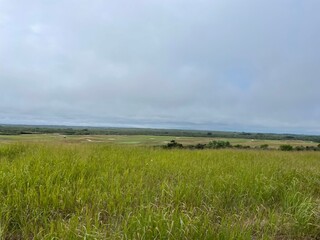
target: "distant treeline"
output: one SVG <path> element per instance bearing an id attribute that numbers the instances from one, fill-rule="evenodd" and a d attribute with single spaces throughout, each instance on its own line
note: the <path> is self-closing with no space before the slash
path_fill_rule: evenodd
<path id="1" fill-rule="evenodd" d="M 296 140 L 311 141 L 320 143 L 320 136 L 307 135 L 285 134 L 259 133 L 234 132 L 212 131 L 190 130 L 161 129 L 154 129 L 132 128 L 114 128 L 92 127 L 80 127 L 58 126 L 40 126 L 18 125 L 0 125 L 0 135 L 10 135 L 33 134 L 55 134 L 72 135 L 142 135 L 165 136 L 191 137 L 230 138 L 258 139 L 269 140 Z"/>
<path id="2" fill-rule="evenodd" d="M 231 145 L 229 141 L 220 141 L 222 140 L 215 141 L 211 141 L 207 144 L 203 144 L 189 145 L 183 146 L 183 144 L 179 143 L 174 140 L 171 140 L 170 142 L 163 146 L 163 148 L 168 149 L 184 149 L 182 148 L 189 149 L 224 149 L 228 148 L 243 149 L 261 149 L 266 150 L 271 149 L 268 144 L 263 144 L 259 146 L 252 147 L 247 145 L 241 145 L 239 144 L 235 145 Z M 280 145 L 279 150 L 284 151 L 320 151 L 320 143 L 316 146 L 294 146 L 287 144 L 283 144 L 285 145 Z"/>

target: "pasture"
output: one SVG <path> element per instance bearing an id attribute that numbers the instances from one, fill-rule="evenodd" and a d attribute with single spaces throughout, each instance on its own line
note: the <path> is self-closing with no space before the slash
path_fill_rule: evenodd
<path id="1" fill-rule="evenodd" d="M 165 136 L 136 135 L 72 135 L 50 134 L 26 134 L 22 135 L 0 135 L 0 143 L 29 142 L 37 143 L 41 142 L 66 143 L 100 143 L 115 144 L 139 146 L 161 146 L 166 144 L 172 140 L 176 140 L 176 141 L 185 145 L 197 144 L 199 143 L 203 144 L 208 143 L 213 140 L 218 140 L 229 141 L 233 145 L 239 144 L 248 146 L 253 147 L 259 146 L 264 144 L 268 144 L 270 148 L 278 149 L 280 145 L 285 144 L 289 144 L 293 146 L 316 146 L 319 144 L 311 141 L 295 140 L 264 140 L 256 139 L 234 138 L 224 138 L 202 137 L 187 137 Z"/>
<path id="2" fill-rule="evenodd" d="M 320 235 L 320 152 L 291 152 L 247 150 L 167 150 L 145 146 L 143 141 L 151 137 L 141 136 L 128 137 L 124 136 L 92 136 L 70 137 L 48 135 L 43 137 L 37 136 L 1 137 L 0 156 L 0 239 L 318 239 Z M 152 145 L 169 140 L 165 137 L 154 137 Z M 190 140 L 180 138 L 181 142 Z"/>

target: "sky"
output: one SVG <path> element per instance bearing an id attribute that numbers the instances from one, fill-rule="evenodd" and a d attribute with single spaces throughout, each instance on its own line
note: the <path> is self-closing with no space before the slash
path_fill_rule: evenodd
<path id="1" fill-rule="evenodd" d="M 320 0 L 161 0 L 28 0 L 0 0 L 0 124 L 44 124 L 98 126 L 196 129 L 232 131 L 320 134 L 320 13 Z"/>

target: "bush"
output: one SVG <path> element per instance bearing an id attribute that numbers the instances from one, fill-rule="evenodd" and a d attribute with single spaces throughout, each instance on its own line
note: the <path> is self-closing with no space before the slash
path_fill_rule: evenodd
<path id="1" fill-rule="evenodd" d="M 287 144 L 283 145 L 280 145 L 279 149 L 282 151 L 292 151 L 293 149 L 293 147 L 291 145 Z"/>
<path id="2" fill-rule="evenodd" d="M 320 149 L 318 147 L 312 146 L 308 146 L 307 145 L 306 150 L 311 151 L 317 151 Z"/>
<path id="3" fill-rule="evenodd" d="M 295 149 L 297 151 L 303 151 L 307 149 L 303 146 L 296 146 Z"/>
<path id="4" fill-rule="evenodd" d="M 251 147 L 247 145 L 242 145 L 238 144 L 233 146 L 234 148 L 243 149 L 250 149 Z"/>
<path id="5" fill-rule="evenodd" d="M 268 149 L 269 145 L 268 144 L 264 144 L 259 146 L 261 147 L 259 148 L 264 149 Z"/>
<path id="6" fill-rule="evenodd" d="M 200 144 L 200 143 L 194 146 L 196 147 L 194 148 L 199 149 L 204 149 L 206 146 L 206 144 Z"/>
<path id="7" fill-rule="evenodd" d="M 172 140 L 164 147 L 169 148 L 183 148 L 183 145 L 179 143 L 178 143 L 174 140 Z"/>
<path id="8" fill-rule="evenodd" d="M 239 144 L 237 144 L 232 147 L 236 148 L 240 148 L 239 149 L 243 148 L 243 146 Z"/>
<path id="9" fill-rule="evenodd" d="M 219 141 L 210 141 L 207 146 L 208 148 L 215 149 L 228 148 L 232 147 L 230 143 L 231 142 L 225 141 L 217 140 Z"/>

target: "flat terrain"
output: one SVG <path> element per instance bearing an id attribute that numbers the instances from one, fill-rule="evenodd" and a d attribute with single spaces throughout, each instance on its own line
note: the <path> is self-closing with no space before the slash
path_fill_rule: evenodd
<path id="1" fill-rule="evenodd" d="M 138 145 L 147 141 L 151 146 L 167 141 L 169 137 L 155 137 L 149 141 L 147 136 L 95 136 L 67 137 L 51 135 L 43 136 L 28 135 L 15 137 L 1 137 L 0 154 L 0 239 L 251 239 L 320 239 L 320 152 L 292 152 L 247 150 L 167 150 Z M 190 143 L 210 140 L 181 138 L 181 142 Z M 107 144 L 103 142 L 114 142 L 120 144 Z"/>
<path id="2" fill-rule="evenodd" d="M 277 148 L 283 144 L 289 144 L 293 146 L 316 146 L 320 143 L 315 143 L 310 141 L 294 140 L 258 140 L 252 139 L 230 138 L 220 138 L 198 137 L 186 137 L 164 136 L 131 135 L 71 135 L 49 134 L 25 134 L 21 135 L 0 135 L 0 143 L 25 142 L 45 142 L 68 143 L 100 143 L 119 144 L 141 146 L 158 146 L 167 144 L 169 141 L 174 140 L 185 145 L 195 144 L 200 143 L 207 143 L 213 140 L 220 140 L 229 141 L 233 145 L 241 144 L 242 145 L 247 145 L 252 147 L 259 146 L 264 144 L 268 144 L 270 148 Z"/>

